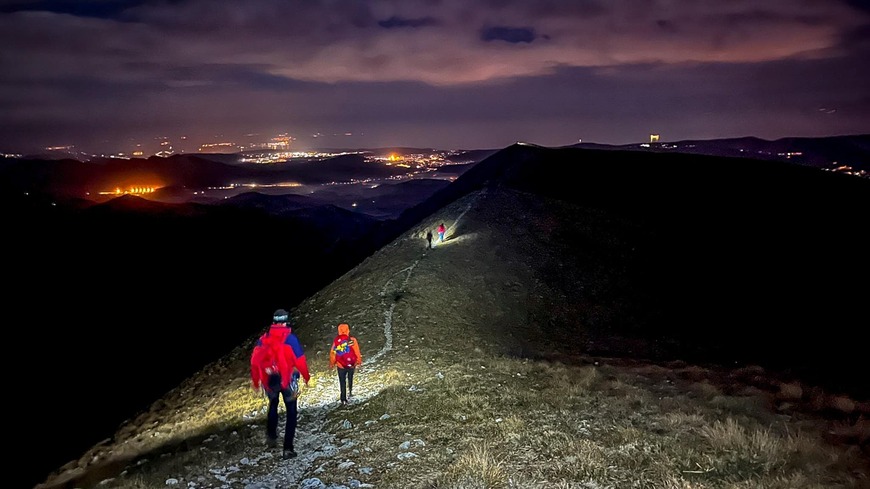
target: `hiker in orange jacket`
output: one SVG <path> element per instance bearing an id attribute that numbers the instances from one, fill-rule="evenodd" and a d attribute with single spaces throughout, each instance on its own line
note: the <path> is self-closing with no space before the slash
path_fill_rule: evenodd
<path id="1" fill-rule="evenodd" d="M 345 323 L 338 324 L 338 335 L 334 338 L 330 352 L 330 369 L 337 367 L 340 387 L 340 401 L 343 405 L 348 403 L 348 399 L 352 396 L 354 371 L 362 364 L 362 356 L 359 348 L 357 339 L 350 335 L 349 325 Z"/>

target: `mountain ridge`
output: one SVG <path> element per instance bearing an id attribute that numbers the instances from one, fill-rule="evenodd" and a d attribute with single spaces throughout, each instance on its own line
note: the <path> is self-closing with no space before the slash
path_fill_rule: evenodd
<path id="1" fill-rule="evenodd" d="M 633 150 L 651 152 L 672 152 L 781 161 L 833 171 L 848 172 L 866 178 L 870 178 L 870 134 L 844 134 L 844 135 L 821 137 L 786 137 L 770 140 L 752 136 L 711 139 L 692 139 L 673 141 L 618 145 L 610 145 L 591 143 L 580 143 L 564 147 L 598 149 Z"/>
<path id="2" fill-rule="evenodd" d="M 349 271 L 291 309 L 317 383 L 303 398 L 301 431 L 308 454 L 288 466 L 260 454 L 262 424 L 249 392 L 246 364 L 251 338 L 119 430 L 118 435 L 65 468 L 48 488 L 76 480 L 118 488 L 130 481 L 116 471 L 100 472 L 101 463 L 129 465 L 131 473 L 165 482 L 169 473 L 205 486 L 211 471 L 237 486 L 285 487 L 317 476 L 346 481 L 348 475 L 334 455 L 368 460 L 369 455 L 328 437 L 364 438 L 382 459 L 373 475 L 355 474 L 362 480 L 420 485 L 411 473 L 443 478 L 455 456 L 436 456 L 445 437 L 458 444 L 463 434 L 428 430 L 397 406 L 410 403 L 420 409 L 413 397 L 449 392 L 465 417 L 475 412 L 461 409 L 463 394 L 435 374 L 446 372 L 446 379 L 460 379 L 481 396 L 479 406 L 503 406 L 495 412 L 508 419 L 523 417 L 512 395 L 489 388 L 520 372 L 544 383 L 549 371 L 574 377 L 586 371 L 616 376 L 614 366 L 635 361 L 659 365 L 665 378 L 707 379 L 709 368 L 732 370 L 712 391 L 710 399 L 733 395 L 728 382 L 751 381 L 758 404 L 784 424 L 802 419 L 801 409 L 836 412 L 835 423 L 855 423 L 870 412 L 867 393 L 862 391 L 861 348 L 867 333 L 853 327 L 848 314 L 834 315 L 808 335 L 795 324 L 802 314 L 809 325 L 836 304 L 861 319 L 860 302 L 841 304 L 825 294 L 828 284 L 843 298 L 866 296 L 866 285 L 843 291 L 847 280 L 865 276 L 848 251 L 866 249 L 857 217 L 870 195 L 865 180 L 793 165 L 697 156 L 511 146 L 491 156 L 424 202 L 405 211 L 380 237 L 389 242 Z M 367 396 L 350 411 L 335 411 L 333 375 L 327 370 L 323 345 L 339 322 L 350 322 L 370 361 L 357 381 Z M 377 444 L 379 408 L 402 422 L 388 438 L 424 430 L 428 435 L 427 464 L 406 472 L 389 469 L 396 452 Z M 189 435 L 193 412 L 209 412 L 217 426 L 201 438 Z M 227 438 L 219 465 L 195 455 L 214 437 Z M 449 223 L 448 239 L 427 251 L 424 236 L 440 222 Z M 808 238 L 769 270 L 769 261 L 796 236 Z M 160 453 L 169 453 L 193 467 L 188 473 L 161 462 Z M 508 459 L 524 452 L 523 439 L 506 439 Z M 805 254 L 822 243 L 845 256 L 830 262 L 826 253 Z M 575 182 L 550 178 L 568 166 L 582 173 Z M 811 278 L 785 272 L 798 257 L 803 259 Z M 435 425 L 451 419 L 449 411 L 419 414 Z M 827 299 L 813 310 L 803 286 Z M 161 431 L 168 442 L 157 449 L 145 440 Z M 716 179 L 738 187 L 716 192 L 706 183 Z M 822 200 L 839 213 L 806 212 Z M 807 306 L 777 321 L 781 306 Z M 684 189 L 679 179 L 690 174 L 700 185 Z M 860 435 L 848 442 L 866 451 L 868 437 Z M 354 433 L 340 427 L 349 416 L 359 427 Z M 258 463 L 225 468 L 240 456 Z M 797 295 L 772 298 L 764 293 L 783 289 Z M 558 404 L 554 399 L 534 397 L 536 405 Z M 816 201 L 799 205 L 809 189 Z M 513 457 L 510 465 L 523 473 L 524 465 Z M 133 469 L 137 460 L 151 460 L 143 469 Z M 815 395 L 821 381 L 830 395 Z M 751 217 L 772 202 L 776 204 L 757 218 Z M 800 385 L 797 397 L 782 394 Z M 512 399 L 508 404 L 498 403 L 499 395 Z M 771 240 L 759 251 L 752 245 Z M 669 213 L 681 205 L 684 213 Z"/>

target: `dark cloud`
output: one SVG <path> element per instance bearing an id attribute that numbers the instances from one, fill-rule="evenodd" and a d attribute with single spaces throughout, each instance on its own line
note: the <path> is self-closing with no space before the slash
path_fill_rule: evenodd
<path id="1" fill-rule="evenodd" d="M 127 9 L 146 3 L 147 0 L 39 0 L 35 1 L 15 2 L 0 6 L 0 13 L 9 13 L 23 11 L 41 11 L 85 17 L 108 18 L 116 18 Z"/>
<path id="2" fill-rule="evenodd" d="M 675 24 L 669 20 L 663 19 L 656 20 L 656 25 L 662 30 L 668 32 L 674 33 L 678 30 Z"/>
<path id="3" fill-rule="evenodd" d="M 866 50 L 870 49 L 870 24 L 867 24 L 848 31 L 844 33 L 843 40 L 844 46 L 853 49 L 857 49 Z"/>
<path id="4" fill-rule="evenodd" d="M 438 21 L 434 18 L 430 17 L 414 18 L 402 18 L 397 16 L 393 16 L 387 19 L 379 21 L 378 25 L 386 29 L 406 27 L 415 28 L 438 25 Z"/>
<path id="5" fill-rule="evenodd" d="M 493 26 L 491 27 L 484 27 L 481 31 L 480 36 L 482 41 L 505 41 L 511 43 L 532 43 L 537 37 L 533 28 L 527 27 L 517 27 Z"/>
<path id="6" fill-rule="evenodd" d="M 870 12 L 870 1 L 866 0 L 844 0 L 846 4 L 856 9 L 866 12 Z"/>

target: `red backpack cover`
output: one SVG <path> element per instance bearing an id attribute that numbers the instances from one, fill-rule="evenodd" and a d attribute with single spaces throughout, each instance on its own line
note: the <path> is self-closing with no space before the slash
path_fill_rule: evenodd
<path id="1" fill-rule="evenodd" d="M 336 357 L 337 364 L 343 368 L 350 368 L 354 367 L 357 361 L 356 355 L 352 347 L 355 340 L 348 335 L 340 334 L 334 339 L 332 347 Z"/>
<path id="2" fill-rule="evenodd" d="M 255 349 L 252 359 L 252 367 L 259 372 L 259 383 L 266 387 L 269 375 L 276 373 L 281 375 L 281 388 L 286 390 L 291 379 L 291 373 L 295 363 L 295 359 L 290 348 L 285 346 L 285 341 L 290 331 L 289 328 L 274 328 L 261 336 L 260 343 Z"/>

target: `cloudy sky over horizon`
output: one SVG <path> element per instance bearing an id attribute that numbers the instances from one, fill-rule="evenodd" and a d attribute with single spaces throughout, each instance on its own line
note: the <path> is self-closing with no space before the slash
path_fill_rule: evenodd
<path id="1" fill-rule="evenodd" d="M 133 142 L 184 135 L 196 142 L 238 141 L 244 134 L 272 135 L 283 132 L 296 137 L 298 147 L 417 146 L 443 148 L 498 148 L 520 140 L 546 145 L 567 145 L 579 141 L 622 144 L 645 140 L 652 131 L 669 141 L 746 136 L 767 138 L 869 133 L 870 119 L 870 4 L 861 0 L 631 0 L 619 1 L 591 0 L 159 0 L 0 0 L 0 151 L 30 151 L 39 147 L 71 144 L 93 150 L 130 150 Z"/>

